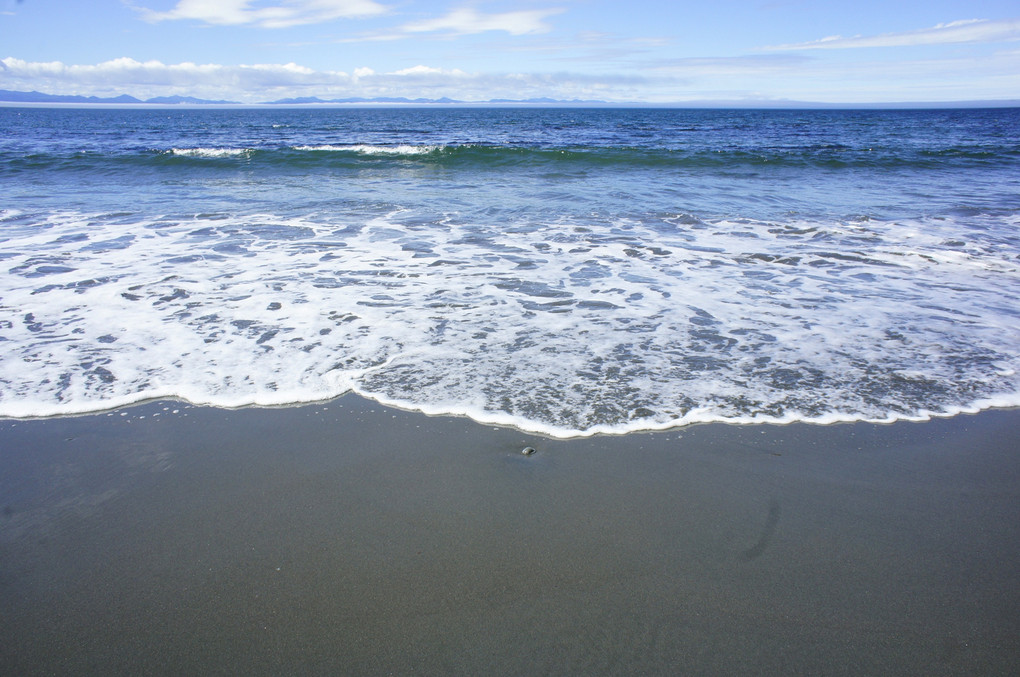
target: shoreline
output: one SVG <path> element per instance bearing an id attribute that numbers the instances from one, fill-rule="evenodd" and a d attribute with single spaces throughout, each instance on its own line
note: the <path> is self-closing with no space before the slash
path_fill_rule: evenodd
<path id="1" fill-rule="evenodd" d="M 427 416 L 348 394 L 327 403 L 223 410 L 160 399 L 108 412 L 42 419 L 0 419 L 0 633 L 0 671 L 24 674 L 176 673 L 447 674 L 792 674 L 1011 674 L 1020 670 L 1020 458 L 1020 409 L 992 409 L 922 422 L 742 424 L 702 423 L 667 430 L 561 439 L 449 416 Z"/>
<path id="2" fill-rule="evenodd" d="M 949 412 L 924 411 L 915 415 L 891 414 L 885 418 L 860 418 L 847 414 L 834 413 L 814 418 L 807 418 L 796 415 L 784 416 L 757 415 L 744 418 L 683 418 L 642 427 L 628 428 L 626 424 L 601 424 L 585 430 L 555 428 L 526 421 L 527 425 L 521 423 L 512 415 L 487 412 L 451 411 L 394 400 L 381 399 L 348 389 L 342 394 L 315 400 L 288 402 L 249 402 L 233 405 L 193 402 L 185 397 L 156 395 L 142 399 L 119 398 L 108 407 L 29 415 L 0 414 L 0 423 L 54 420 L 72 418 L 126 415 L 133 409 L 168 403 L 172 406 L 165 411 L 183 408 L 200 408 L 223 411 L 295 409 L 321 407 L 326 408 L 347 398 L 355 398 L 375 406 L 425 417 L 458 419 L 478 426 L 506 428 L 527 435 L 548 439 L 568 441 L 594 438 L 677 432 L 694 427 L 708 425 L 739 426 L 777 426 L 800 425 L 825 427 L 843 425 L 891 425 L 907 423 L 928 423 L 936 420 L 979 415 L 994 411 L 1020 411 L 1020 404 L 1014 404 L 1012 396 L 998 396 L 981 399 L 969 406 L 960 406 Z"/>

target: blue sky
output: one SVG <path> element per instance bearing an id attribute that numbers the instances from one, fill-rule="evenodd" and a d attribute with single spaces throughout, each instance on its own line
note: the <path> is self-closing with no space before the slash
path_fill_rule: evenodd
<path id="1" fill-rule="evenodd" d="M 251 102 L 310 95 L 324 98 L 396 96 L 477 100 L 539 97 L 661 103 L 712 100 L 749 101 L 786 100 L 855 103 L 1020 99 L 1020 5 L 1014 0 L 964 0 L 817 2 L 805 0 L 622 1 L 596 0 L 439 1 L 395 0 L 0 0 L 0 89 L 106 96 L 126 93 L 141 98 L 176 94 Z"/>

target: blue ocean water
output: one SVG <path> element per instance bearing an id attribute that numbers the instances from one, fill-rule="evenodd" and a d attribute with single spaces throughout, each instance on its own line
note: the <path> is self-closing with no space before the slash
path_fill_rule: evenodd
<path id="1" fill-rule="evenodd" d="M 453 413 L 559 436 L 662 428 L 698 421 L 893 420 L 1020 405 L 1020 110 L 852 111 L 411 108 L 97 109 L 4 108 L 0 121 L 0 416 L 32 416 L 93 411 L 160 396 L 225 406 L 286 404 L 327 399 L 352 390 L 380 401 L 433 413 Z"/>

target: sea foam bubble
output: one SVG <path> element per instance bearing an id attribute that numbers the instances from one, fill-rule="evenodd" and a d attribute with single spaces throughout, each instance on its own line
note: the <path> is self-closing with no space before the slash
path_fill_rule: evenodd
<path id="1" fill-rule="evenodd" d="M 300 151 L 331 152 L 348 152 L 369 155 L 427 155 L 443 148 L 439 145 L 411 145 L 407 144 L 385 145 L 359 144 L 321 144 L 319 145 L 305 145 L 295 146 L 294 149 Z"/>
<path id="2" fill-rule="evenodd" d="M 976 216 L 965 224 L 948 219 L 811 221 L 705 220 L 669 214 L 641 219 L 563 217 L 552 221 L 500 224 L 403 210 L 366 217 L 360 214 L 162 216 L 158 218 L 64 212 L 10 216 L 10 224 L 28 218 L 36 227 L 5 229 L 0 371 L 0 415 L 33 416 L 92 411 L 158 396 L 223 406 L 274 405 L 327 399 L 352 390 L 387 403 L 436 414 L 452 413 L 558 436 L 663 428 L 697 421 L 893 420 L 1020 404 L 1020 262 Z"/>
<path id="3" fill-rule="evenodd" d="M 251 154 L 252 149 L 246 148 L 194 147 L 196 148 L 172 148 L 165 152 L 170 155 L 188 157 L 197 157 L 218 158 L 243 156 Z"/>

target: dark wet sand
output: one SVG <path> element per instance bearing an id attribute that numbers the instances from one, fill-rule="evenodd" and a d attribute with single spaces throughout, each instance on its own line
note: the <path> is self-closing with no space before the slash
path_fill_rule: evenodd
<path id="1" fill-rule="evenodd" d="M 171 674 L 534 675 L 539 674 L 1020 675 L 1020 410 L 996 411 L 929 422 L 888 425 L 699 426 L 663 433 L 558 442 L 461 420 L 394 411 L 349 395 L 333 403 L 294 408 L 226 411 L 159 402 L 94 416 L 33 421 L 0 421 L 0 674 Z M 528 458 L 517 453 L 528 444 L 538 451 Z"/>

